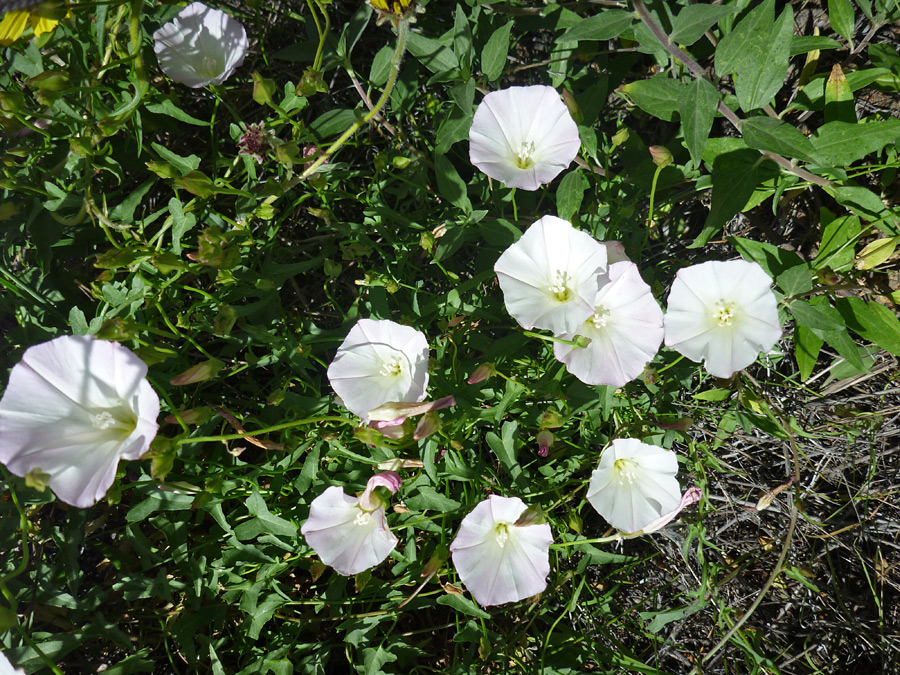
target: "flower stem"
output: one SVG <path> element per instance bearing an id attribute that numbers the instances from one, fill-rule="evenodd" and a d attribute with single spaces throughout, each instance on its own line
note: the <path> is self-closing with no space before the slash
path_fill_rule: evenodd
<path id="1" fill-rule="evenodd" d="M 177 440 L 176 444 L 180 446 L 198 443 L 244 439 L 248 436 L 256 436 L 283 430 L 295 427 L 318 423 L 319 422 L 338 422 L 352 426 L 356 426 L 357 422 L 342 417 L 334 416 L 318 416 L 284 423 L 277 425 L 256 430 L 251 430 L 240 433 L 219 435 L 215 436 L 206 436 L 190 437 Z"/>
<path id="2" fill-rule="evenodd" d="M 397 31 L 397 44 L 391 62 L 391 67 L 389 77 L 381 96 L 369 112 L 355 122 L 323 153 L 301 174 L 300 181 L 308 178 L 338 150 L 362 127 L 375 117 L 385 105 L 398 79 L 402 58 L 406 50 L 409 31 L 409 20 L 401 19 L 398 24 Z"/>
<path id="3" fill-rule="evenodd" d="M 529 331 L 523 331 L 524 336 L 540 339 L 549 342 L 556 342 L 578 348 L 585 348 L 590 344 L 591 339 L 577 334 L 573 340 L 568 340 L 561 338 L 546 335 Z"/>
<path id="4" fill-rule="evenodd" d="M 657 166 L 652 180 L 649 201 L 649 210 L 647 222 L 649 227 L 652 229 L 653 225 L 654 205 L 656 188 L 659 176 L 665 166 Z"/>

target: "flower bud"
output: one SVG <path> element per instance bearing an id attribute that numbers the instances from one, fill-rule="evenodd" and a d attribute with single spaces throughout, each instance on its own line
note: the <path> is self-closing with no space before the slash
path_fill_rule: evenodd
<path id="1" fill-rule="evenodd" d="M 201 382 L 214 378 L 224 366 L 224 363 L 217 359 L 210 359 L 197 364 L 170 380 L 171 385 L 182 386 Z"/>
<path id="2" fill-rule="evenodd" d="M 478 366 L 468 378 L 467 383 L 471 385 L 479 383 L 487 379 L 496 373 L 496 369 L 494 363 L 485 363 Z"/>
<path id="3" fill-rule="evenodd" d="M 612 136 L 611 141 L 614 148 L 624 143 L 629 139 L 630 133 L 628 129 L 624 127 L 620 129 Z"/>
<path id="4" fill-rule="evenodd" d="M 538 445 L 538 455 L 541 457 L 548 457 L 550 447 L 554 441 L 554 437 L 552 433 L 546 430 L 543 430 L 538 433 L 536 438 Z"/>
<path id="5" fill-rule="evenodd" d="M 413 439 L 417 441 L 425 438 L 439 431 L 442 426 L 442 422 L 439 416 L 434 412 L 428 412 L 420 419 L 413 434 Z"/>
<path id="6" fill-rule="evenodd" d="M 665 146 L 656 145 L 648 147 L 651 155 L 653 163 L 660 168 L 667 166 L 673 162 L 673 158 L 671 153 Z"/>

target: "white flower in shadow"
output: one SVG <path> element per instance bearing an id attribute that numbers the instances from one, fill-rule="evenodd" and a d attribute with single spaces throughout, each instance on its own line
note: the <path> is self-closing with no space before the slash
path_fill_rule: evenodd
<path id="1" fill-rule="evenodd" d="M 147 366 L 132 352 L 119 344 L 83 336 L 64 336 L 29 348 L 11 372 L 9 383 L 0 403 L 0 461 L 14 474 L 24 476 L 36 470 L 48 476 L 48 485 L 60 500 L 77 507 L 89 507 L 103 497 L 113 482 L 119 459 L 138 459 L 146 452 L 158 429 L 159 399 L 146 378 Z"/>
<path id="2" fill-rule="evenodd" d="M 644 529 L 678 508 L 682 500 L 681 490 L 677 480 L 678 462 L 674 452 L 657 446 L 646 444 L 636 439 L 615 439 L 602 453 L 599 466 L 591 475 L 587 496 L 589 503 L 615 528 L 627 533 L 633 533 Z"/>
<path id="3" fill-rule="evenodd" d="M 369 423 L 369 411 L 390 402 L 416 403 L 424 399 L 428 382 L 427 370 L 429 349 L 426 337 L 421 331 L 386 320 L 360 319 L 351 329 L 341 345 L 327 371 L 329 382 L 347 409 Z"/>
<path id="4" fill-rule="evenodd" d="M 528 508 L 521 499 L 492 496 L 481 502 L 463 519 L 456 537 L 450 547 L 453 563 L 462 582 L 479 604 L 487 606 L 513 602 L 538 594 L 546 588 L 546 579 L 549 573 L 549 547 L 553 540 L 550 526 L 546 523 L 518 523 Z"/>
<path id="5" fill-rule="evenodd" d="M 153 33 L 154 47 L 161 69 L 173 80 L 193 88 L 222 84 L 244 60 L 249 44 L 243 25 L 224 12 L 209 7 L 200 2 L 193 2 L 176 15 L 173 20 L 165 24 Z"/>
<path id="6" fill-rule="evenodd" d="M 768 351 L 782 336 L 775 295 L 771 289 L 772 280 L 757 263 L 740 260 L 727 261 L 711 261 L 679 270 L 670 292 L 665 317 L 665 344 L 693 361 L 705 361 L 706 370 L 716 377 L 725 378 L 753 363 L 760 352 Z"/>
<path id="7" fill-rule="evenodd" d="M 551 330 L 556 335 L 576 332 L 594 312 L 594 302 L 600 286 L 600 276 L 606 269 L 607 249 L 587 233 L 574 229 L 570 223 L 554 216 L 545 216 L 529 227 L 519 240 L 507 248 L 496 262 L 495 267 L 507 310 L 520 325 L 527 329 L 535 328 Z"/>
<path id="8" fill-rule="evenodd" d="M 663 339 L 663 313 L 652 294 L 650 288 L 642 279 L 636 264 L 629 262 L 618 262 L 611 265 L 594 302 L 594 312 L 578 329 L 577 334 L 589 338 L 591 342 L 585 347 L 577 347 L 558 342 L 554 344 L 554 356 L 565 364 L 568 371 L 587 384 L 621 386 L 637 377 L 656 354 Z M 575 333 L 562 336 L 571 341 L 576 337 Z"/>
<path id="9" fill-rule="evenodd" d="M 476 110 L 470 130 L 470 161 L 485 174 L 509 187 L 533 190 L 551 181 L 570 164 L 577 154 L 581 144 L 577 126 L 556 90 L 549 86 L 536 85 L 523 87 L 513 87 L 487 94 Z"/>

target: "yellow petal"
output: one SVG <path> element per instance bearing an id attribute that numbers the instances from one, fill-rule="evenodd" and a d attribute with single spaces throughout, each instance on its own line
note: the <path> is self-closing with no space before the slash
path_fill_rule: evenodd
<path id="1" fill-rule="evenodd" d="M 45 33 L 51 32 L 55 29 L 59 22 L 59 18 L 52 18 L 34 13 L 30 18 L 30 22 L 35 36 L 39 36 Z"/>
<path id="2" fill-rule="evenodd" d="M 29 13 L 26 9 L 7 13 L 0 24 L 0 46 L 9 46 L 21 36 L 25 29 Z"/>

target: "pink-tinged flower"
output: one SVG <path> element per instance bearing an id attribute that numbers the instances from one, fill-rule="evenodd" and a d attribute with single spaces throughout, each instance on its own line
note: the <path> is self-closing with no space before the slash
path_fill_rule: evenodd
<path id="1" fill-rule="evenodd" d="M 524 87 L 515 87 L 488 93 L 476 109 L 469 135 L 471 162 L 485 174 L 509 187 L 533 190 L 551 181 L 570 164 L 577 154 L 581 144 L 577 126 L 556 90 L 549 86 L 536 85 Z"/>
<path id="2" fill-rule="evenodd" d="M 771 289 L 772 280 L 757 263 L 740 260 L 727 261 L 711 261 L 679 270 L 670 292 L 665 319 L 665 344 L 693 361 L 705 361 L 706 369 L 716 377 L 725 378 L 753 363 L 760 352 L 768 351 L 782 336 L 775 295 Z"/>
<path id="3" fill-rule="evenodd" d="M 386 320 L 361 319 L 351 329 L 341 345 L 327 371 L 328 378 L 334 390 L 348 409 L 368 423 L 370 411 L 389 402 L 415 403 L 424 400 L 428 379 L 427 367 L 429 349 L 426 337 L 421 331 Z"/>
<path id="4" fill-rule="evenodd" d="M 536 328 L 549 330 L 556 334 L 575 333 L 594 312 L 594 301 L 600 286 L 601 276 L 606 270 L 606 248 L 586 233 L 573 228 L 570 223 L 554 216 L 545 216 L 529 227 L 519 240 L 506 249 L 497 261 L 494 268 L 502 290 L 507 310 L 524 329 Z"/>
<path id="5" fill-rule="evenodd" d="M 382 562 L 396 546 L 398 540 L 387 527 L 385 512 L 385 500 L 376 492 L 376 488 L 383 487 L 392 494 L 396 493 L 401 483 L 400 476 L 391 470 L 370 477 L 365 491 L 357 497 L 352 497 L 344 493 L 340 487 L 334 486 L 328 488 L 311 502 L 309 517 L 301 528 L 301 532 L 324 564 L 331 566 L 341 575 L 350 576 L 364 571 Z"/>
<path id="6" fill-rule="evenodd" d="M 657 446 L 646 444 L 636 439 L 615 439 L 602 453 L 599 466 L 592 474 L 588 488 L 587 499 L 597 512 L 615 528 L 627 533 L 634 533 L 645 529 L 663 516 L 675 510 L 681 502 L 681 490 L 676 478 L 678 463 L 674 452 Z"/>
<path id="7" fill-rule="evenodd" d="M 656 520 L 645 526 L 641 531 L 644 534 L 649 534 L 657 531 L 661 529 L 677 517 L 683 509 L 699 501 L 703 494 L 701 489 L 695 486 L 691 486 L 682 496 L 680 502 L 673 510 L 661 516 Z"/>
<path id="8" fill-rule="evenodd" d="M 153 33 L 154 47 L 161 69 L 173 80 L 193 88 L 222 84 L 244 60 L 249 44 L 245 30 L 241 23 L 224 12 L 211 8 L 200 2 L 193 2 L 177 14 L 174 19 Z"/>
<path id="9" fill-rule="evenodd" d="M 492 496 L 481 502 L 463 519 L 458 533 L 450 547 L 453 562 L 462 582 L 480 605 L 487 606 L 513 602 L 538 594 L 546 588 L 546 578 L 549 573 L 549 547 L 553 540 L 549 523 L 536 524 L 528 517 L 525 523 L 518 522 L 528 509 L 521 499 Z"/>
<path id="10" fill-rule="evenodd" d="M 99 340 L 86 336 L 63 336 L 27 349 L 21 360 L 12 370 L 9 382 L 0 404 L 0 461 L 17 476 L 45 476 L 49 486 L 59 499 L 74 506 L 84 508 L 92 505 L 104 496 L 113 482 L 119 459 L 138 459 L 146 452 L 158 429 L 159 399 L 146 378 L 147 366 L 131 351 L 117 343 Z"/>
<path id="11" fill-rule="evenodd" d="M 644 282 L 636 265 L 630 261 L 611 264 L 593 304 L 593 314 L 582 324 L 576 333 L 592 340 L 585 348 L 558 342 L 554 344 L 554 356 L 566 365 L 568 371 L 587 384 L 621 386 L 639 376 L 658 350 L 663 338 L 663 313 L 652 294 L 649 286 Z M 571 341 L 576 337 L 574 333 L 563 336 Z"/>

